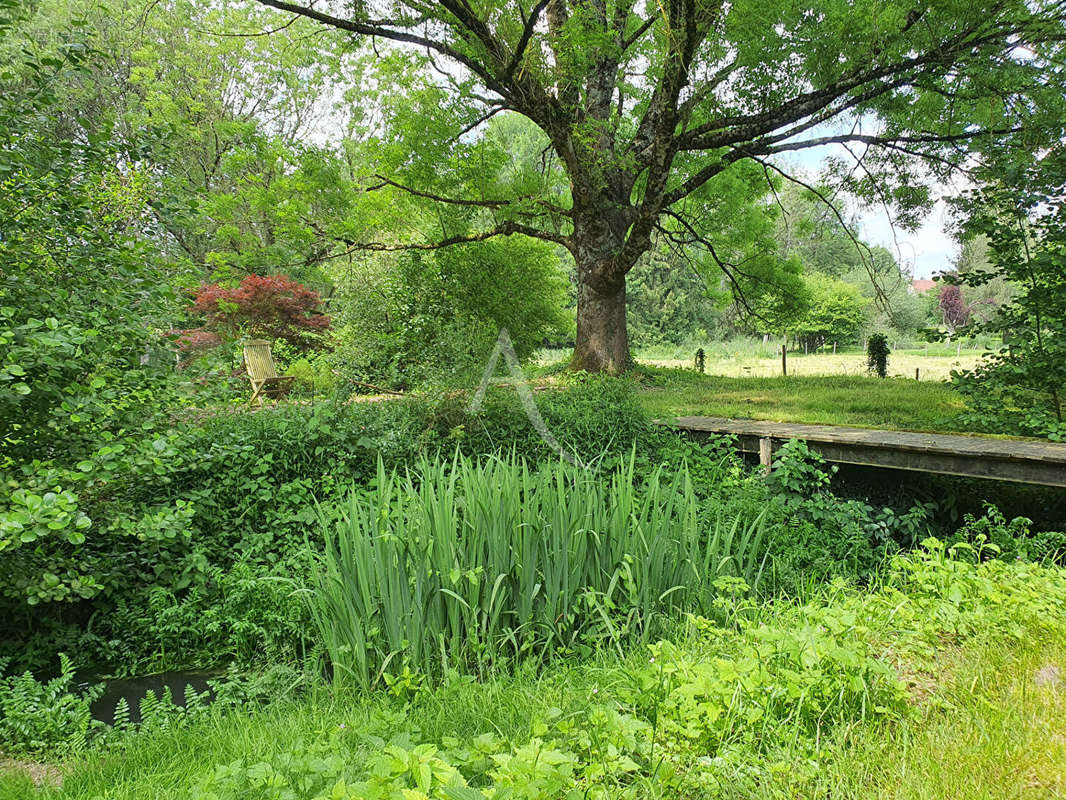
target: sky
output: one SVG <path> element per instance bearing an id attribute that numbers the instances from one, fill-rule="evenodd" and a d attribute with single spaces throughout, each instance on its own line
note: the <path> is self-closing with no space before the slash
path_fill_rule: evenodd
<path id="1" fill-rule="evenodd" d="M 955 242 L 946 231 L 947 211 L 944 201 L 939 201 L 917 231 L 910 232 L 897 229 L 893 236 L 893 227 L 884 211 L 871 210 L 859 215 L 862 237 L 872 245 L 881 244 L 895 254 L 901 265 L 909 268 L 915 278 L 931 278 L 938 273 L 950 269 L 958 248 Z"/>
<path id="2" fill-rule="evenodd" d="M 856 215 L 859 222 L 861 238 L 871 245 L 881 245 L 894 254 L 902 267 L 910 270 L 914 278 L 930 278 L 949 269 L 959 247 L 948 231 L 949 221 L 947 205 L 942 199 L 938 199 L 932 211 L 927 215 L 919 229 L 912 232 L 894 226 L 884 208 L 859 209 Z M 813 180 L 825 167 L 826 159 L 832 156 L 850 158 L 848 152 L 837 144 L 794 152 L 787 160 L 793 167 L 797 167 Z M 934 197 L 942 197 L 953 192 L 952 188 L 946 185 L 937 185 L 933 191 Z"/>

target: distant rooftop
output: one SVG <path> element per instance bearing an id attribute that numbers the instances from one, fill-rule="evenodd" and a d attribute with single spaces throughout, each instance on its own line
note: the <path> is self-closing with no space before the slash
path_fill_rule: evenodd
<path id="1" fill-rule="evenodd" d="M 911 294 L 922 294 L 932 290 L 936 287 L 936 283 L 934 280 L 926 279 L 916 279 L 911 281 L 910 290 Z"/>

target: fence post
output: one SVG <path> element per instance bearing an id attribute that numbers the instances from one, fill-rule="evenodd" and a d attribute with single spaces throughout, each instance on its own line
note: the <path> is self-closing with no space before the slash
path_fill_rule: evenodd
<path id="1" fill-rule="evenodd" d="M 781 352 L 781 356 L 782 372 L 783 376 L 787 376 L 787 352 L 786 345 L 782 343 Z"/>
<path id="2" fill-rule="evenodd" d="M 919 381 L 919 369 L 920 368 L 916 367 L 915 372 L 915 380 L 918 381 Z"/>

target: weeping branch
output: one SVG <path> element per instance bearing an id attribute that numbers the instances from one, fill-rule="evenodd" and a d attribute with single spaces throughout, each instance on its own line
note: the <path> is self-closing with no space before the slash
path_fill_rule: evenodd
<path id="1" fill-rule="evenodd" d="M 779 167 L 768 161 L 757 158 L 755 160 L 763 166 L 764 170 L 771 170 L 782 176 L 786 180 L 800 186 L 815 196 L 831 211 L 850 240 L 855 248 L 871 281 L 875 294 L 876 303 L 884 310 L 890 314 L 888 297 L 878 281 L 873 263 L 873 257 L 872 252 L 868 245 L 855 236 L 839 210 L 830 198 L 813 185 L 784 171 Z"/>

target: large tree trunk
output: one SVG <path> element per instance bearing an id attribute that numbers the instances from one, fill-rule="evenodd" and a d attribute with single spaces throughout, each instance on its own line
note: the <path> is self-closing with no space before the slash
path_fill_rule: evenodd
<path id="1" fill-rule="evenodd" d="M 622 374 L 631 364 L 626 323 L 626 293 L 624 277 L 613 282 L 611 286 L 596 288 L 585 277 L 579 277 L 577 301 L 577 331 L 573 356 L 570 366 L 571 370 L 583 370 L 593 373 Z M 579 276 L 584 272 L 579 267 Z"/>
<path id="2" fill-rule="evenodd" d="M 624 200 L 616 200 L 608 193 L 581 191 L 578 182 L 571 182 L 575 197 L 572 241 L 578 276 L 577 299 L 577 328 L 575 346 L 570 368 L 594 373 L 621 374 L 631 367 L 626 318 L 626 276 L 635 258 L 624 255 L 625 246 L 634 215 Z M 623 198 L 628 199 L 628 189 L 624 188 Z"/>

